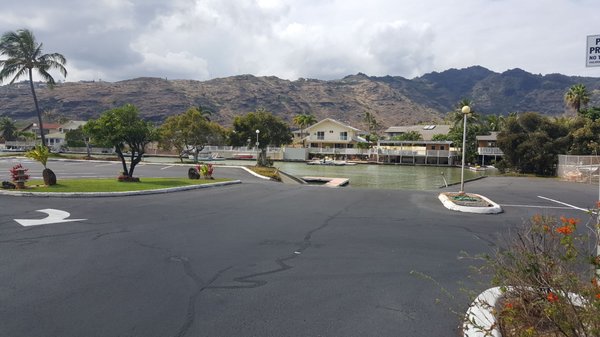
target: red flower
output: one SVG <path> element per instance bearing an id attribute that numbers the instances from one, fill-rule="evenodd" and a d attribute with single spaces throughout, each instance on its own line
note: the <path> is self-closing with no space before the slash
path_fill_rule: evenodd
<path id="1" fill-rule="evenodd" d="M 579 221 L 579 219 L 571 218 L 569 218 L 568 221 L 569 224 L 573 226 L 575 226 Z"/>
<path id="2" fill-rule="evenodd" d="M 557 295 L 551 292 L 547 295 L 547 296 L 548 301 L 551 302 L 555 302 L 559 300 L 557 299 L 559 299 Z"/>
<path id="3" fill-rule="evenodd" d="M 600 293 L 598 293 L 595 295 L 596 299 L 600 299 Z"/>
<path id="4" fill-rule="evenodd" d="M 504 305 L 505 309 L 513 309 L 513 304 L 510 302 L 506 302 L 508 303 L 504 303 L 506 304 Z"/>
<path id="5" fill-rule="evenodd" d="M 570 226 L 563 226 L 556 229 L 557 232 L 562 234 L 567 235 L 571 234 L 573 232 L 573 228 Z"/>

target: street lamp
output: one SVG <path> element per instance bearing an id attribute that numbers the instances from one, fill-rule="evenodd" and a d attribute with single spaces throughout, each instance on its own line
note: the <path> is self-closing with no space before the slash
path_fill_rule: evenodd
<path id="1" fill-rule="evenodd" d="M 465 156 L 466 150 L 465 152 L 466 140 L 466 134 L 467 116 L 471 111 L 470 106 L 466 105 L 461 108 L 461 111 L 463 115 L 463 133 L 462 152 L 462 156 L 461 177 L 461 186 L 460 191 L 459 193 L 463 194 L 464 192 L 464 178 L 465 160 Z"/>
<path id="2" fill-rule="evenodd" d="M 259 159 L 259 138 L 260 130 L 257 129 L 256 132 L 256 141 L 257 157 L 256 155 L 257 160 L 257 164 L 258 166 L 260 162 Z"/>

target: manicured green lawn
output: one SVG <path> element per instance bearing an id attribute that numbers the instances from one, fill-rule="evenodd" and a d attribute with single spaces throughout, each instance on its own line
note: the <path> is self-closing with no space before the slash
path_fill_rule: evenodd
<path id="1" fill-rule="evenodd" d="M 196 180 L 181 178 L 145 178 L 141 177 L 141 182 L 119 182 L 114 178 L 77 179 L 60 179 L 56 185 L 52 186 L 44 186 L 42 180 L 31 180 L 26 183 L 27 189 L 21 191 L 34 192 L 114 192 L 137 191 L 159 189 L 213 183 L 227 181 L 231 179 L 220 179 L 208 180 L 202 179 Z M 21 190 L 12 190 L 16 192 Z"/>

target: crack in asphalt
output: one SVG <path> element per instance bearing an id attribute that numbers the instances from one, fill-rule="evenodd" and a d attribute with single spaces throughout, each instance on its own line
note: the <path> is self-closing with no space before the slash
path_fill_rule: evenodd
<path id="1" fill-rule="evenodd" d="M 131 232 L 128 230 L 122 229 L 124 230 L 110 232 L 98 233 L 97 234 L 92 240 L 97 240 L 105 236 L 116 234 L 127 233 Z"/>
<path id="2" fill-rule="evenodd" d="M 180 337 L 185 336 L 195 321 L 196 315 L 196 303 L 198 296 L 220 277 L 224 273 L 233 267 L 231 266 L 220 270 L 211 278 L 205 283 L 194 271 L 187 257 L 183 256 L 170 256 L 169 261 L 179 262 L 182 264 L 185 274 L 192 279 L 196 287 L 196 289 L 189 297 L 184 321 L 182 325 L 173 337 Z"/>
<path id="3" fill-rule="evenodd" d="M 210 289 L 248 289 L 260 287 L 265 285 L 269 282 L 257 278 L 282 272 L 283 272 L 294 267 L 286 263 L 298 257 L 307 249 L 313 246 L 312 242 L 312 238 L 314 234 L 330 225 L 331 221 L 337 218 L 353 206 L 354 203 L 336 213 L 330 216 L 319 226 L 309 231 L 304 235 L 303 240 L 299 245 L 299 247 L 292 253 L 283 257 L 277 258 L 275 261 L 278 267 L 277 268 L 261 272 L 254 273 L 234 278 L 233 281 L 240 283 L 242 285 L 218 286 L 211 286 Z"/>

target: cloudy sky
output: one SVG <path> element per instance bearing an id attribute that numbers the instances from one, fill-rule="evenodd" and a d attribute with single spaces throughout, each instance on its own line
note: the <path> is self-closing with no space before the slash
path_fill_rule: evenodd
<path id="1" fill-rule="evenodd" d="M 428 72 L 479 65 L 498 72 L 517 67 L 536 74 L 556 73 L 600 77 L 600 67 L 585 68 L 586 36 L 600 34 L 598 23 L 600 4 L 597 0 L 54 0 L 21 0 L 4 3 L 0 11 L 0 33 L 24 28 L 31 29 L 44 47 L 44 53 L 60 52 L 69 60 L 67 81 L 94 80 L 116 81 L 144 76 L 201 80 L 243 74 L 280 77 L 293 80 L 300 78 L 335 79 L 360 72 L 375 76 L 391 75 L 412 78 Z M 63 79 L 58 73 L 54 79 Z"/>

